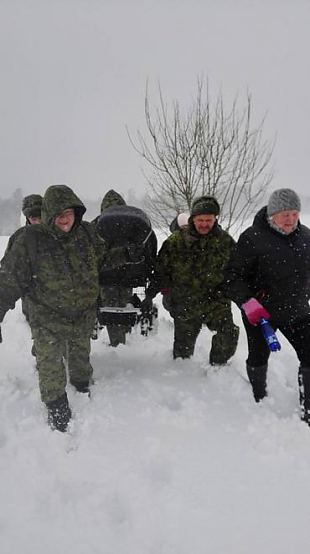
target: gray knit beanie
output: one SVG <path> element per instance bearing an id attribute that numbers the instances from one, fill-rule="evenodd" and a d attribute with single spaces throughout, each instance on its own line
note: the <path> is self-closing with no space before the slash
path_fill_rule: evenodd
<path id="1" fill-rule="evenodd" d="M 274 190 L 274 192 L 271 195 L 268 202 L 267 209 L 267 214 L 269 217 L 277 213 L 284 211 L 291 210 L 295 210 L 299 212 L 301 208 L 301 204 L 300 199 L 296 192 L 291 189 L 285 188 Z"/>

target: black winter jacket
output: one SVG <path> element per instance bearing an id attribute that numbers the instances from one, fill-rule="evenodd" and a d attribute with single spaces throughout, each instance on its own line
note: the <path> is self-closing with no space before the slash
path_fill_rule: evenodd
<path id="1" fill-rule="evenodd" d="M 276 324 L 287 324 L 301 318 L 310 313 L 309 303 L 310 273 L 310 229 L 299 223 L 295 231 L 286 236 L 271 227 L 267 220 L 266 206 L 256 214 L 253 225 L 241 234 L 236 248 L 233 252 L 224 272 L 224 283 L 222 288 L 227 296 L 236 303 L 239 307 L 251 297 L 256 297 L 261 304 L 270 312 L 272 321 Z"/>

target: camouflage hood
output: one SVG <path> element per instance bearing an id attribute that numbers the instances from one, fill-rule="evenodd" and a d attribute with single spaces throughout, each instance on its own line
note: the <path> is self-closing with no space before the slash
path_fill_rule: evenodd
<path id="1" fill-rule="evenodd" d="M 102 201 L 101 206 L 101 213 L 106 209 L 114 205 L 126 205 L 126 203 L 122 196 L 118 193 L 112 189 L 107 192 Z"/>
<path id="2" fill-rule="evenodd" d="M 26 218 L 33 217 L 41 217 L 42 196 L 38 194 L 32 194 L 23 198 L 22 208 L 22 212 L 23 214 Z"/>
<path id="3" fill-rule="evenodd" d="M 54 224 L 55 217 L 59 215 L 63 211 L 69 208 L 73 208 L 75 212 L 75 226 L 77 226 L 81 221 L 86 209 L 83 203 L 69 187 L 65 185 L 52 185 L 47 189 L 43 198 L 41 216 L 42 225 L 43 224 L 51 228 Z"/>

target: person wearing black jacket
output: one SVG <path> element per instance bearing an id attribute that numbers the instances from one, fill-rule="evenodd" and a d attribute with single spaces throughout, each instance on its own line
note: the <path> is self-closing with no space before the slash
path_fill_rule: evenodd
<path id="1" fill-rule="evenodd" d="M 268 360 L 270 351 L 263 337 L 259 323 L 262 318 L 268 319 L 274 330 L 279 329 L 293 347 L 300 362 L 298 375 L 301 411 L 301 418 L 310 425 L 310 310 L 309 306 L 310 278 L 310 229 L 299 222 L 299 215 L 301 206 L 299 196 L 291 189 L 277 189 L 271 194 L 268 204 L 257 213 L 251 226 L 242 233 L 225 269 L 223 289 L 226 295 L 240 307 L 248 341 L 247 373 L 252 387 L 254 397 L 257 403 L 267 395 L 266 382 Z"/>
<path id="2" fill-rule="evenodd" d="M 107 254 L 101 267 L 99 275 L 100 289 L 100 307 L 115 308 L 115 312 L 111 311 L 108 318 L 110 322 L 104 321 L 109 337 L 111 346 L 116 347 L 120 344 L 126 344 L 126 334 L 130 332 L 133 324 L 122 316 L 127 314 L 117 313 L 116 308 L 126 308 L 126 306 L 139 308 L 141 303 L 137 293 L 133 294 L 133 288 L 140 287 L 145 287 L 153 272 L 157 253 L 157 239 L 147 215 L 142 209 L 132 206 L 128 206 L 120 194 L 111 189 L 105 195 L 101 204 L 101 213 L 92 223 L 99 235 L 103 238 Z M 153 306 L 151 305 L 148 310 L 143 310 L 144 317 L 150 316 Z"/>

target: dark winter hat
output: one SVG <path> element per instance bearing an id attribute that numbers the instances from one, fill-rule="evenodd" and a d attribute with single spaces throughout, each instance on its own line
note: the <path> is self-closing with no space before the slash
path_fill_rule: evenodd
<path id="1" fill-rule="evenodd" d="M 219 204 L 215 198 L 211 196 L 203 196 L 196 199 L 193 203 L 191 211 L 191 217 L 198 215 L 207 214 L 212 214 L 216 216 L 220 214 L 220 208 Z"/>
<path id="2" fill-rule="evenodd" d="M 33 194 L 23 198 L 22 208 L 22 212 L 26 218 L 33 217 L 40 217 L 41 215 L 42 200 L 43 200 L 42 196 L 37 194 Z"/>
<path id="3" fill-rule="evenodd" d="M 271 195 L 267 207 L 267 214 L 269 217 L 277 213 L 288 210 L 295 210 L 299 212 L 301 208 L 301 204 L 300 199 L 296 192 L 291 189 L 285 188 L 275 190 Z"/>

